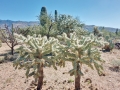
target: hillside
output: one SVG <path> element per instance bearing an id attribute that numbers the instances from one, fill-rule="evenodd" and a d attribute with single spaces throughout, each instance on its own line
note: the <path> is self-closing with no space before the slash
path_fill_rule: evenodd
<path id="1" fill-rule="evenodd" d="M 22 28 L 35 25 L 39 25 L 39 21 L 28 21 L 30 22 L 26 21 L 19 21 L 5 20 L 0 20 L 0 27 L 3 28 L 4 28 L 4 24 L 7 24 L 9 28 L 10 27 L 11 27 L 12 24 L 14 24 L 14 27 L 18 26 Z M 96 25 L 85 25 L 84 28 L 91 32 L 92 30 L 93 32 L 93 27 Z M 108 30 L 112 32 L 115 32 L 117 28 L 108 27 L 104 27 L 107 31 Z M 103 26 L 98 26 L 100 30 L 103 28 Z"/>
<path id="2" fill-rule="evenodd" d="M 14 27 L 18 26 L 22 28 L 30 26 L 37 25 L 40 23 L 36 21 L 28 21 L 30 22 L 26 21 L 19 21 L 5 20 L 0 20 L 0 27 L 3 28 L 4 28 L 4 24 L 7 24 L 9 28 L 10 27 L 11 27 L 12 24 L 14 24 Z"/>
<path id="3" fill-rule="evenodd" d="M 111 32 L 115 32 L 117 28 L 108 27 L 100 26 L 98 26 L 99 30 L 100 30 L 104 27 L 104 29 L 110 31 Z M 85 25 L 84 28 L 91 32 L 91 30 L 92 32 L 95 25 Z"/>

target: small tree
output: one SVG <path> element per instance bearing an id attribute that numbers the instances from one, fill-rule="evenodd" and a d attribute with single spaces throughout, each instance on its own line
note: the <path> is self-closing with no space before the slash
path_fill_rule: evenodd
<path id="1" fill-rule="evenodd" d="M 103 38 L 98 38 L 93 35 L 87 36 L 89 37 L 83 36 L 82 35 L 80 39 L 79 39 L 76 34 L 77 33 L 72 33 L 71 32 L 70 37 L 69 39 L 65 33 L 64 32 L 62 36 L 58 36 L 59 40 L 62 40 L 60 44 L 59 45 L 58 51 L 60 52 L 56 52 L 56 55 L 55 55 L 58 60 L 59 58 L 59 63 L 58 65 L 65 67 L 65 62 L 68 61 L 72 63 L 73 67 L 73 69 L 69 71 L 70 75 L 75 75 L 75 90 L 80 90 L 80 81 L 82 74 L 83 76 L 82 69 L 82 65 L 86 65 L 92 69 L 94 69 L 94 66 L 97 71 L 99 75 L 100 74 L 103 68 L 101 64 L 102 61 L 100 57 L 100 52 L 97 50 L 99 49 L 93 48 L 93 46 L 101 44 L 103 44 L 102 39 Z M 63 43 L 64 41 L 64 45 Z"/>
<path id="2" fill-rule="evenodd" d="M 21 34 L 26 37 L 28 36 L 26 35 L 33 35 L 34 34 L 32 30 L 33 30 L 32 25 L 31 27 L 21 28 L 17 27 L 16 30 L 17 28 L 17 33 L 20 34 Z M 35 31 L 34 30 L 34 32 L 35 32 Z"/>
<path id="3" fill-rule="evenodd" d="M 17 44 L 17 41 L 15 39 L 14 35 L 13 35 L 15 31 L 13 27 L 13 23 L 12 25 L 12 29 L 10 30 L 9 31 L 8 26 L 5 25 L 5 29 L 6 27 L 4 34 L 2 29 L 0 29 L 0 30 L 5 43 L 11 48 L 11 53 L 13 56 L 14 52 L 14 48 Z"/>
<path id="4" fill-rule="evenodd" d="M 55 50 L 55 48 L 57 45 L 58 40 L 54 38 L 49 38 L 49 41 L 46 36 L 42 37 L 41 38 L 41 34 L 40 36 L 39 34 L 37 38 L 36 35 L 30 36 L 29 34 L 27 38 L 21 35 L 15 34 L 16 40 L 19 42 L 17 43 L 22 43 L 22 46 L 18 49 L 19 51 L 19 56 L 15 62 L 14 63 L 14 67 L 19 69 L 24 68 L 26 69 L 26 76 L 28 77 L 32 76 L 38 81 L 37 90 L 41 90 L 42 89 L 43 81 L 43 72 L 44 74 L 43 66 L 49 66 L 54 65 L 52 66 L 56 69 L 55 63 L 56 61 L 52 59 L 51 60 L 52 54 L 50 57 L 49 54 L 51 53 L 53 54 Z"/>

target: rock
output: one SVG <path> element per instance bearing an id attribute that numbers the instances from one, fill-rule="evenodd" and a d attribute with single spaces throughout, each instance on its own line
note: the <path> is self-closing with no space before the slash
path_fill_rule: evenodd
<path id="1" fill-rule="evenodd" d="M 66 82 L 66 80 L 64 80 L 63 83 L 64 85 Z"/>

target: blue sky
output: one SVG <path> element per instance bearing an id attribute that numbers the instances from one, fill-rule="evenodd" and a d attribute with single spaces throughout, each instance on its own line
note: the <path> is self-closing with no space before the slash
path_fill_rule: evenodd
<path id="1" fill-rule="evenodd" d="M 47 12 L 50 13 L 54 14 L 54 10 L 57 10 L 59 14 L 68 14 L 73 16 L 76 17 L 78 16 L 82 22 L 83 22 L 88 25 L 93 25 L 104 26 L 109 27 L 120 28 L 120 0 L 0 0 L 0 19 L 4 20 L 9 19 L 7 20 L 12 20 L 17 21 L 15 20 L 26 21 L 38 21 L 36 15 L 37 17 L 40 13 L 41 7 L 44 6 L 47 8 Z"/>

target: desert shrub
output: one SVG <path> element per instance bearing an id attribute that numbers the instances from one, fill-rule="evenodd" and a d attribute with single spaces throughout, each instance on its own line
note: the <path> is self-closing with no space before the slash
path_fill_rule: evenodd
<path id="1" fill-rule="evenodd" d="M 103 36 L 105 39 L 107 35 L 110 39 L 114 39 L 119 37 L 113 32 L 111 32 L 105 29 L 102 29 L 101 31 L 103 35 Z"/>
<path id="2" fill-rule="evenodd" d="M 80 27 L 76 27 L 74 30 L 74 31 L 79 39 L 80 38 L 82 37 L 80 36 L 85 36 L 90 35 L 90 32 Z"/>
<path id="3" fill-rule="evenodd" d="M 117 71 L 116 72 L 120 71 L 120 60 L 113 60 L 111 63 L 112 67 L 109 68 L 113 71 Z"/>
<path id="4" fill-rule="evenodd" d="M 4 56 L 0 56 L 0 64 L 3 63 L 5 59 L 4 60 Z"/>
<path id="5" fill-rule="evenodd" d="M 18 34 L 22 34 L 23 36 L 27 37 L 27 35 L 32 35 L 33 33 L 33 27 L 35 26 L 28 26 L 30 27 L 21 28 L 17 27 L 17 32 Z"/>
<path id="6" fill-rule="evenodd" d="M 16 54 L 12 55 L 8 53 L 4 55 L 4 59 L 8 61 L 13 61 L 17 59 L 18 55 L 19 54 Z"/>
<path id="7" fill-rule="evenodd" d="M 112 63 L 113 66 L 119 66 L 120 68 L 120 60 L 113 60 Z"/>
<path id="8" fill-rule="evenodd" d="M 4 36 L 3 38 L 2 33 L 5 34 L 6 34 L 6 31 L 4 29 L 0 29 L 1 30 L 3 31 L 1 32 L 0 33 L 0 41 L 3 43 L 5 43 Z"/>
<path id="9" fill-rule="evenodd" d="M 109 42 L 107 43 L 106 43 L 102 49 L 105 49 L 105 51 L 111 51 L 114 47 L 115 46 L 113 40 L 113 38 L 112 40 L 110 36 L 105 36 L 105 38 L 104 38 L 106 42 Z"/>

